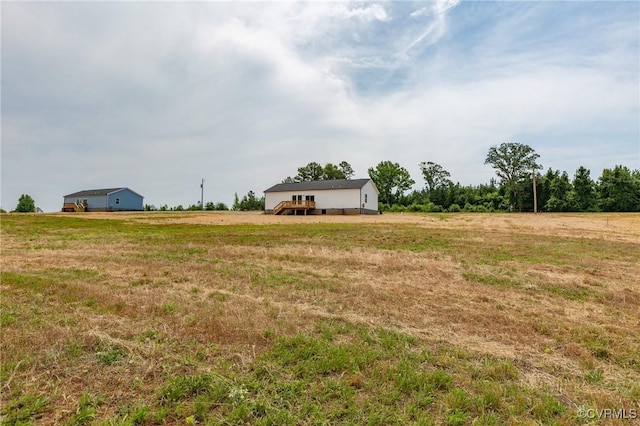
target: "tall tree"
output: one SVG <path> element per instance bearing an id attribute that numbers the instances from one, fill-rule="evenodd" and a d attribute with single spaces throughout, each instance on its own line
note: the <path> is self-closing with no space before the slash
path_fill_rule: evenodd
<path id="1" fill-rule="evenodd" d="M 373 181 L 380 192 L 379 202 L 390 205 L 400 198 L 415 182 L 411 177 L 408 171 L 397 163 L 393 163 L 390 161 L 382 161 L 374 168 L 369 168 L 368 171 L 369 176 Z"/>
<path id="2" fill-rule="evenodd" d="M 344 175 L 344 179 L 351 179 L 355 174 L 355 173 L 352 167 L 348 162 L 344 161 L 343 161 L 339 163 L 338 167 L 342 172 Z"/>
<path id="3" fill-rule="evenodd" d="M 342 170 L 337 166 L 331 163 L 327 163 L 323 169 L 323 173 L 322 180 L 346 179 L 346 177 Z"/>
<path id="4" fill-rule="evenodd" d="M 498 146 L 494 146 L 490 148 L 484 163 L 489 164 L 496 170 L 496 175 L 500 178 L 507 191 L 507 196 L 511 212 L 518 201 L 519 189 L 519 183 L 526 178 L 532 171 L 542 167 L 535 161 L 540 157 L 531 147 L 525 144 L 515 143 L 503 143 Z"/>
<path id="5" fill-rule="evenodd" d="M 599 180 L 598 190 L 600 207 L 605 211 L 618 211 L 623 212 L 640 211 L 640 186 L 638 186 L 639 181 L 636 177 L 635 172 L 633 175 L 627 167 L 618 165 L 611 169 L 604 169 L 602 175 Z"/>
<path id="6" fill-rule="evenodd" d="M 551 183 L 555 177 L 559 175 L 559 172 L 549 168 L 544 175 L 538 175 L 538 188 L 537 192 L 538 200 L 538 204 L 542 209 L 546 211 L 546 205 L 551 196 Z"/>
<path id="7" fill-rule="evenodd" d="M 588 211 L 594 209 L 596 204 L 596 197 L 595 184 L 590 175 L 590 171 L 581 165 L 577 170 L 574 176 L 573 183 L 572 197 L 578 210 L 583 211 Z"/>
<path id="8" fill-rule="evenodd" d="M 16 212 L 27 213 L 35 212 L 36 210 L 34 199 L 30 195 L 26 194 L 22 194 L 19 198 L 18 203 L 15 210 Z"/>
<path id="9" fill-rule="evenodd" d="M 292 178 L 289 176 L 284 179 L 282 183 L 288 183 L 325 180 L 347 179 L 351 179 L 354 174 L 354 172 L 350 164 L 345 161 L 343 161 L 337 165 L 328 162 L 324 167 L 316 162 L 310 162 L 305 166 L 298 168 L 298 174 Z"/>
<path id="10" fill-rule="evenodd" d="M 251 211 L 264 210 L 265 202 L 265 197 L 258 199 L 255 194 L 251 189 L 241 200 L 239 200 L 236 192 L 234 199 L 234 203 L 231 210 L 240 211 Z"/>
<path id="11" fill-rule="evenodd" d="M 569 198 L 569 194 L 572 189 L 572 186 L 566 171 L 561 174 L 558 171 L 550 183 L 550 197 L 545 206 L 547 211 L 552 212 L 562 212 L 575 210 L 575 206 L 571 202 Z"/>
<path id="12" fill-rule="evenodd" d="M 433 191 L 436 189 L 449 186 L 451 183 L 450 177 L 450 173 L 447 171 L 440 165 L 429 161 L 430 162 L 421 162 L 419 165 L 426 183 L 426 187 L 429 192 Z"/>
<path id="13" fill-rule="evenodd" d="M 319 163 L 315 162 L 310 162 L 305 166 L 298 168 L 298 174 L 294 177 L 294 181 L 297 182 L 313 181 L 322 180 L 324 175 L 324 169 Z"/>

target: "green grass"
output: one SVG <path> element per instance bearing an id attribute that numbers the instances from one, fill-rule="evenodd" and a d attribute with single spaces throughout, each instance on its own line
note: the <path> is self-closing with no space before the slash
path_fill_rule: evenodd
<path id="1" fill-rule="evenodd" d="M 43 417 L 50 403 L 50 398 L 42 394 L 35 394 L 29 393 L 17 396 L 9 401 L 8 404 L 4 405 L 0 412 L 2 415 L 2 424 L 7 426 L 16 425 L 22 425 L 29 424 L 34 421 Z"/>
<path id="2" fill-rule="evenodd" d="M 406 424 L 411 423 L 432 424 L 443 418 L 445 424 L 466 424 L 474 418 L 500 425 L 513 416 L 511 400 L 524 400 L 522 410 L 516 413 L 520 418 L 543 421 L 566 421 L 565 408 L 551 395 L 520 385 L 504 361 L 484 357 L 466 356 L 452 369 L 439 368 L 442 358 L 457 352 L 442 346 L 437 353 L 420 350 L 420 342 L 407 335 L 353 326 L 344 322 L 320 321 L 313 333 L 278 338 L 272 347 L 257 358 L 248 371 L 231 367 L 226 376 L 215 373 L 189 373 L 167 378 L 166 383 L 154 392 L 155 396 L 150 401 L 124 409 L 112 421 L 129 421 L 136 425 L 153 418 L 171 422 L 275 424 Z M 90 396 L 83 396 L 79 402 L 79 410 L 73 419 L 74 424 L 81 424 L 95 414 L 100 401 Z M 492 370 L 482 374 L 483 380 L 468 381 L 478 371 Z"/>
<path id="3" fill-rule="evenodd" d="M 495 286 L 508 288 L 511 287 L 521 287 L 521 283 L 518 282 L 517 279 L 511 278 L 507 276 L 493 275 L 483 274 L 472 272 L 465 272 L 463 275 L 464 278 L 470 281 L 482 284 L 486 284 Z"/>
<path id="4" fill-rule="evenodd" d="M 510 400 L 523 400 L 524 404 L 517 416 L 539 421 L 568 420 L 563 415 L 566 409 L 552 395 L 518 384 L 516 372 L 510 363 L 491 358 L 474 356 L 458 362 L 452 370 L 438 367 L 442 357 L 451 355 L 445 346 L 440 348 L 441 355 L 420 350 L 420 342 L 406 335 L 380 330 L 372 330 L 340 322 L 319 322 L 315 332 L 278 338 L 274 345 L 257 359 L 249 371 L 234 371 L 233 379 L 207 373 L 184 375 L 169 379 L 159 392 L 156 401 L 145 409 L 149 416 L 164 406 L 184 418 L 192 417 L 200 421 L 214 423 L 223 419 L 232 423 L 271 424 L 327 423 L 332 424 L 404 424 L 416 422 L 431 423 L 442 417 L 447 424 L 464 424 L 471 419 L 489 415 L 501 424 L 513 415 Z M 478 375 L 477 370 L 482 378 L 471 382 L 469 377 Z"/>
<path id="5" fill-rule="evenodd" d="M 88 393 L 83 393 L 78 400 L 76 412 L 71 419 L 70 424 L 79 426 L 84 425 L 91 424 L 98 414 L 98 409 L 101 403 L 100 399 Z"/>
<path id="6" fill-rule="evenodd" d="M 0 367 L 2 394 L 1 424 L 37 424 L 46 420 L 58 424 L 369 424 L 373 425 L 414 424 L 581 424 L 575 406 L 610 408 L 617 403 L 629 408 L 640 399 L 638 345 L 628 326 L 637 315 L 637 291 L 624 280 L 635 275 L 638 243 L 619 241 L 456 228 L 453 218 L 443 219 L 451 228 L 430 228 L 413 224 L 314 224 L 209 226 L 171 223 L 143 223 L 144 215 L 114 220 L 52 215 L 5 215 L 2 220 L 3 260 L 0 306 L 3 352 Z M 577 322 L 572 319 L 578 312 L 595 314 L 597 321 Z M 455 290 L 469 287 L 462 301 Z"/>

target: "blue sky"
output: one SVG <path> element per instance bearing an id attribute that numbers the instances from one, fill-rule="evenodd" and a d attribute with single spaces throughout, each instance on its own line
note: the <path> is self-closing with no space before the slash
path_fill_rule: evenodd
<path id="1" fill-rule="evenodd" d="M 1 124 L 2 208 L 13 209 L 21 193 L 30 194 L 44 211 L 59 211 L 63 195 L 84 189 L 126 186 L 144 195 L 146 204 L 188 205 L 200 200 L 200 179 L 205 178 L 205 201 L 232 203 L 234 193 L 261 192 L 313 160 L 320 163 L 349 161 L 358 177 L 366 177 L 368 168 L 386 160 L 399 163 L 410 171 L 418 189 L 425 186 L 417 164 L 425 160 L 439 163 L 461 184 L 483 184 L 496 175 L 484 162 L 489 147 L 505 142 L 527 143 L 539 153 L 541 165 L 573 174 L 580 165 L 590 169 L 593 178 L 617 164 L 640 169 L 640 2 L 583 1 L 507 2 L 449 0 L 414 2 L 2 2 Z"/>

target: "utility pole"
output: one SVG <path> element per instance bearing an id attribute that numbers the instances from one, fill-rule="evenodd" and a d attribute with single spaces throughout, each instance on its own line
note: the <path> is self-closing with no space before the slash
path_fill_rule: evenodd
<path id="1" fill-rule="evenodd" d="M 203 191 L 204 183 L 204 179 L 202 179 L 201 182 L 201 193 L 200 206 L 202 210 L 204 210 L 203 197 Z"/>
<path id="2" fill-rule="evenodd" d="M 537 214 L 537 196 L 536 177 L 536 169 L 534 168 L 532 173 L 533 187 L 533 192 L 534 210 L 534 214 Z"/>

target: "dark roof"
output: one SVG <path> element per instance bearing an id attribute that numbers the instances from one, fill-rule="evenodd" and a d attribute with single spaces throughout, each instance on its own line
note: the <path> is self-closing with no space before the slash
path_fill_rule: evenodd
<path id="1" fill-rule="evenodd" d="M 95 189 L 89 190 L 85 190 L 70 194 L 63 196 L 66 197 L 76 197 L 78 198 L 90 196 L 105 196 L 109 194 L 123 190 L 128 190 L 132 192 L 137 195 L 141 195 L 136 193 L 128 188 L 124 187 L 117 188 Z"/>
<path id="2" fill-rule="evenodd" d="M 281 192 L 288 191 L 321 190 L 344 189 L 358 189 L 363 187 L 371 179 L 354 179 L 350 180 L 336 180 L 314 181 L 308 181 L 296 183 L 282 183 L 272 186 L 263 192 Z"/>

